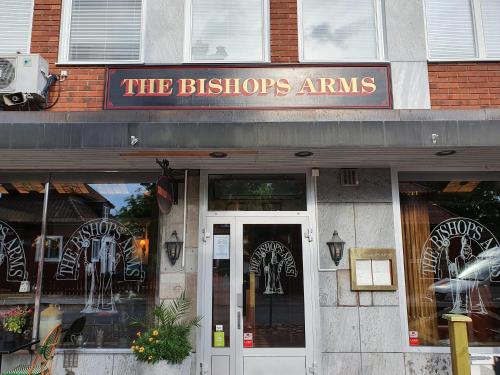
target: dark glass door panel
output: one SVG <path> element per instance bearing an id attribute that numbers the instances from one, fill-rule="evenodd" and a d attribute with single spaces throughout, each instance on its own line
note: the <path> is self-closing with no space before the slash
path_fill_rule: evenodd
<path id="1" fill-rule="evenodd" d="M 245 340 L 244 346 L 258 348 L 276 348 L 305 347 L 304 293 L 302 253 L 302 236 L 300 224 L 244 224 L 243 229 L 243 299 L 244 335 L 247 339 L 251 337 L 251 341 Z"/>

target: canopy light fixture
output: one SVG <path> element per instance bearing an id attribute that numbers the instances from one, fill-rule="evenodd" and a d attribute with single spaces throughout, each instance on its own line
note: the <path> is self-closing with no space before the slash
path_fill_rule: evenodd
<path id="1" fill-rule="evenodd" d="M 214 151 L 216 152 L 211 152 L 209 155 L 210 157 L 215 158 L 223 158 L 227 157 L 227 153 L 218 151 Z"/>
<path id="2" fill-rule="evenodd" d="M 456 151 L 454 150 L 445 150 L 437 152 L 434 154 L 437 156 L 448 156 L 456 154 Z"/>
<path id="3" fill-rule="evenodd" d="M 294 155 L 297 157 L 309 157 L 313 155 L 313 152 L 307 151 L 299 151 L 301 152 L 296 152 Z"/>

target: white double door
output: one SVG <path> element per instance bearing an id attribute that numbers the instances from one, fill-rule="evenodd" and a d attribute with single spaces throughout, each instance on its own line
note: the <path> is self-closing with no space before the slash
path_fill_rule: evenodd
<path id="1" fill-rule="evenodd" d="M 201 373 L 215 375 L 304 375 L 312 365 L 313 328 L 311 275 L 313 271 L 311 259 L 311 248 L 307 234 L 309 230 L 308 217 L 266 217 L 207 217 L 204 233 L 205 245 L 202 250 L 200 276 L 203 281 L 203 293 L 199 299 L 203 317 L 202 325 L 200 363 Z"/>

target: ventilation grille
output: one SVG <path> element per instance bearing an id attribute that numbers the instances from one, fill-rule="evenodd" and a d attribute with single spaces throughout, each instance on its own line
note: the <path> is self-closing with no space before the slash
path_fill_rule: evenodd
<path id="1" fill-rule="evenodd" d="M 12 59 L 0 58 L 0 90 L 8 89 L 14 81 L 15 77 L 15 63 L 16 59 Z"/>
<path id="2" fill-rule="evenodd" d="M 344 186 L 358 186 L 359 184 L 358 173 L 357 169 L 341 169 L 341 185 Z"/>

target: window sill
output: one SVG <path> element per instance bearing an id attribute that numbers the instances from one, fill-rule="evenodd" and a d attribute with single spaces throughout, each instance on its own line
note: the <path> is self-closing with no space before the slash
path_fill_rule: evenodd
<path id="1" fill-rule="evenodd" d="M 498 58 L 482 58 L 462 59 L 427 59 L 428 63 L 468 63 L 493 62 L 500 62 L 500 57 Z"/>
<path id="2" fill-rule="evenodd" d="M 117 349 L 109 348 L 57 348 L 55 353 L 60 353 L 69 352 L 79 354 L 132 354 L 132 353 L 131 349 L 125 348 L 115 348 Z"/>

